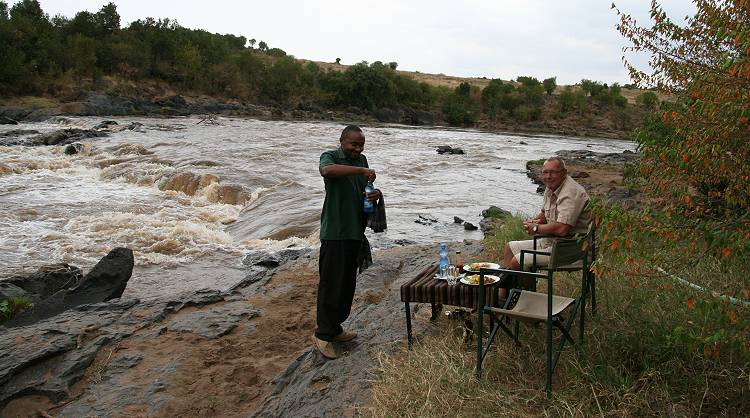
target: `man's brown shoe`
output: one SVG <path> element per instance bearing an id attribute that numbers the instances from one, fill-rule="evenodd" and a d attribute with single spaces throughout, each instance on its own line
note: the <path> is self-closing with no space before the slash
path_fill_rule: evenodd
<path id="1" fill-rule="evenodd" d="M 328 341 L 322 340 L 313 335 L 316 346 L 320 352 L 323 356 L 329 359 L 334 359 L 338 358 L 338 354 L 335 349 L 332 343 Z"/>
<path id="2" fill-rule="evenodd" d="M 344 331 L 334 337 L 333 340 L 335 342 L 347 342 L 352 340 L 357 337 L 358 334 L 354 331 Z"/>

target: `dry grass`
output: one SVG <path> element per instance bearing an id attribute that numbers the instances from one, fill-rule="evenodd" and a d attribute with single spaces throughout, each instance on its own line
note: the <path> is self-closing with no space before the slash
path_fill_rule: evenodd
<path id="1" fill-rule="evenodd" d="M 606 276 L 598 278 L 598 316 L 592 319 L 588 314 L 584 345 L 577 348 L 567 347 L 554 373 L 552 399 L 546 399 L 544 389 L 544 329 L 521 325 L 521 346 L 516 347 L 506 335 L 499 335 L 486 359 L 482 377 L 475 378 L 476 346 L 462 344 L 457 322 L 441 319 L 436 335 L 423 338 L 412 350 L 380 358 L 381 374 L 373 389 L 373 399 L 365 414 L 378 417 L 459 416 L 750 416 L 750 331 L 743 319 L 726 322 L 726 307 L 721 301 L 687 287 L 676 285 L 672 279 L 663 275 L 643 276 L 635 284 L 633 276 L 617 269 L 615 260 L 604 254 L 601 262 L 610 267 Z M 744 281 L 734 285 L 747 286 L 746 268 L 740 265 L 719 267 L 715 259 L 696 264 L 697 272 L 681 271 L 685 278 L 696 280 L 721 273 L 722 277 Z M 512 225 L 520 219 L 513 219 L 508 227 L 499 230 L 484 242 L 489 251 L 498 251 L 498 247 L 517 232 Z M 681 328 L 697 335 L 717 336 L 720 352 L 708 353 L 699 347 L 695 339 L 685 338 Z M 555 293 L 572 294 L 581 277 L 572 273 L 558 282 Z M 741 318 L 750 318 L 750 309 L 739 305 L 727 307 Z M 689 298 L 698 301 L 692 309 L 685 302 Z M 717 282 L 700 282 L 718 286 Z"/>
<path id="2" fill-rule="evenodd" d="M 55 99 L 46 97 L 28 96 L 19 96 L 6 101 L 4 104 L 8 106 L 26 108 L 53 108 L 59 106 L 60 102 Z"/>

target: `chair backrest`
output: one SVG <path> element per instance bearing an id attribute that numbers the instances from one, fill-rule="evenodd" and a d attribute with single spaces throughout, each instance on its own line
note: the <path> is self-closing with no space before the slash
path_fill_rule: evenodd
<path id="1" fill-rule="evenodd" d="M 550 254 L 550 258 L 548 268 L 553 269 L 570 265 L 578 261 L 583 259 L 587 252 L 591 249 L 590 245 L 595 233 L 595 227 L 593 221 L 589 225 L 587 233 L 567 238 L 562 238 L 556 239 L 553 243 Z"/>

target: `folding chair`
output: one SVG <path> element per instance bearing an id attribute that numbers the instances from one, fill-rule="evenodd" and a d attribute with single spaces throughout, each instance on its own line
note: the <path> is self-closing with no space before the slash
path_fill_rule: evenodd
<path id="1" fill-rule="evenodd" d="M 581 236 L 556 237 L 545 235 L 534 235 L 533 240 L 533 250 L 522 250 L 520 257 L 520 262 L 522 266 L 526 255 L 530 253 L 533 258 L 531 271 L 544 270 L 546 271 L 550 269 L 554 272 L 559 271 L 563 272 L 582 271 L 582 280 L 585 284 L 582 289 L 581 312 L 579 338 L 583 341 L 583 335 L 585 316 L 586 300 L 590 295 L 591 301 L 591 313 L 593 318 L 596 314 L 596 276 L 591 270 L 591 266 L 596 259 L 596 228 L 593 221 L 589 226 L 586 234 Z M 537 266 L 536 255 L 550 255 L 551 251 L 542 251 L 538 249 L 538 240 L 543 238 L 554 239 L 557 247 L 558 259 L 562 264 L 542 266 Z"/>
<path id="2" fill-rule="evenodd" d="M 588 285 L 588 275 L 582 273 L 581 294 L 577 299 L 553 294 L 553 273 L 581 259 L 582 265 L 588 267 L 588 247 L 583 245 L 587 237 L 577 238 L 557 239 L 549 251 L 533 250 L 522 252 L 520 262 L 523 267 L 525 253 L 540 255 L 549 255 L 549 262 L 545 274 L 532 271 L 518 271 L 503 269 L 480 269 L 479 301 L 484 300 L 484 274 L 504 274 L 513 275 L 518 279 L 547 279 L 547 294 L 515 288 L 510 291 L 503 308 L 495 308 L 485 304 L 477 307 L 478 315 L 476 331 L 477 339 L 477 364 L 475 372 L 477 376 L 481 375 L 482 364 L 498 331 L 502 330 L 518 344 L 520 329 L 520 322 L 531 323 L 545 322 L 546 338 L 546 382 L 545 387 L 548 398 L 551 394 L 552 375 L 566 342 L 575 343 L 570 333 L 570 329 L 579 307 L 585 299 Z M 483 318 L 485 314 L 491 315 L 491 328 L 486 347 L 483 348 Z M 553 350 L 553 327 L 561 331 L 562 337 L 557 348 Z M 515 320 L 515 331 L 511 331 L 506 324 L 506 320 Z M 573 310 L 567 319 L 563 320 L 561 314 L 569 310 Z M 582 339 L 582 329 L 578 339 Z"/>

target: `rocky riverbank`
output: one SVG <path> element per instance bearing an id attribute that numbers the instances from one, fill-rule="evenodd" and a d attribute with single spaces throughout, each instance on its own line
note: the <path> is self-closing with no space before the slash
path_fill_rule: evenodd
<path id="1" fill-rule="evenodd" d="M 21 121 L 38 122 L 59 116 L 135 116 L 166 117 L 196 115 L 249 117 L 266 120 L 309 120 L 372 123 L 392 123 L 419 126 L 447 125 L 441 112 L 421 110 L 401 105 L 369 111 L 354 107 L 343 109 L 326 109 L 314 104 L 302 102 L 292 107 L 202 96 L 190 96 L 178 94 L 167 88 L 145 87 L 130 95 L 97 91 L 83 91 L 69 97 L 58 99 L 36 98 L 28 103 L 21 101 L 8 104 L 0 104 L 0 124 L 16 124 Z M 608 112 L 596 111 L 584 118 L 573 113 L 559 118 L 557 106 L 550 102 L 544 105 L 544 119 L 524 122 L 502 119 L 482 118 L 473 127 L 487 131 L 521 133 L 540 133 L 589 137 L 628 139 L 631 128 L 639 123 L 643 116 L 643 109 L 634 109 L 634 120 L 628 124 L 618 123 Z"/>
<path id="2" fill-rule="evenodd" d="M 637 208 L 644 198 L 639 190 L 628 186 L 624 180 L 625 171 L 636 164 L 639 157 L 636 153 L 629 151 L 621 153 L 601 153 L 585 150 L 566 150 L 555 153 L 566 161 L 569 175 L 588 190 L 589 195 L 599 197 L 610 203 L 617 203 L 631 209 Z M 544 160 L 536 160 L 527 162 L 527 174 L 532 181 L 538 185 L 537 192 L 543 194 L 544 188 L 541 172 L 541 168 Z"/>
<path id="3" fill-rule="evenodd" d="M 398 288 L 435 260 L 432 246 L 404 246 L 374 253 L 375 264 L 360 276 L 352 314 L 346 325 L 360 332 L 358 338 L 344 347 L 346 355 L 336 361 L 326 361 L 312 346 L 311 337 L 315 324 L 315 298 L 317 279 L 317 254 L 303 252 L 250 260 L 247 278 L 230 292 L 199 291 L 173 298 L 144 301 L 121 299 L 77 307 L 34 324 L 2 329 L 0 339 L 1 376 L 0 403 L 3 417 L 50 415 L 64 417 L 95 416 L 353 416 L 368 400 L 370 383 L 377 370 L 377 356 L 382 352 L 392 352 L 405 349 L 405 326 Z M 430 325 L 428 309 L 416 310 L 415 335 L 423 334 Z M 482 250 L 479 241 L 453 245 L 472 259 Z"/>
<path id="4" fill-rule="evenodd" d="M 89 292 L 82 292 L 83 273 L 72 268 L 69 280 L 58 279 L 55 291 L 41 292 L 36 304 L 61 290 L 72 296 L 57 299 L 82 301 L 62 310 L 56 309 L 50 314 L 0 326 L 0 415 L 5 416 L 238 416 L 289 416 L 354 415 L 368 402 L 370 382 L 377 373 L 377 356 L 383 352 L 390 353 L 405 349 L 405 326 L 398 288 L 434 260 L 435 247 L 410 245 L 375 252 L 375 265 L 361 276 L 349 326 L 359 330 L 360 338 L 344 347 L 348 353 L 340 360 L 326 361 L 312 347 L 311 335 L 314 327 L 317 274 L 317 254 L 309 250 L 287 249 L 274 254 L 249 254 L 245 259 L 246 277 L 229 292 L 199 290 L 172 297 L 149 300 L 121 299 L 108 293 L 98 300 L 78 299 Z M 585 152 L 563 156 L 569 159 L 571 171 L 579 171 L 579 180 L 592 190 L 618 188 L 607 176 L 622 176 L 622 169 L 636 157 L 625 154 L 600 155 Z M 68 130 L 42 135 L 35 131 L 22 135 L 25 145 L 67 144 L 73 153 L 77 139 L 99 136 L 116 129 L 140 129 L 136 124 L 121 125 L 105 122 L 90 130 Z M 423 335 L 430 327 L 428 308 L 415 311 L 415 335 Z M 458 244 L 468 259 L 482 252 L 480 242 Z M 604 163 L 615 160 L 618 173 L 612 174 Z M 18 141 L 19 134 L 7 138 Z"/>

